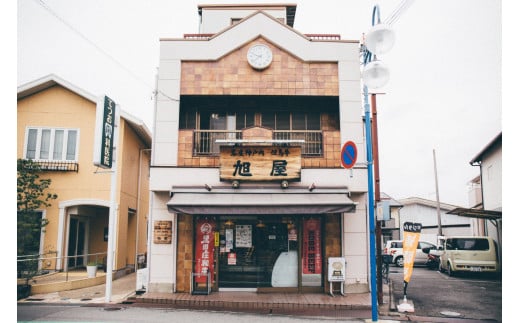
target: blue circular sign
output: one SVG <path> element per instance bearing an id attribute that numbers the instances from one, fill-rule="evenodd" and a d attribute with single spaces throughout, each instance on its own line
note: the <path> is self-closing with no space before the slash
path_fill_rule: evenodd
<path id="1" fill-rule="evenodd" d="M 342 165 L 344 168 L 349 169 L 353 167 L 356 162 L 357 158 L 357 148 L 354 142 L 350 141 L 347 141 L 343 146 L 341 152 L 341 161 Z"/>

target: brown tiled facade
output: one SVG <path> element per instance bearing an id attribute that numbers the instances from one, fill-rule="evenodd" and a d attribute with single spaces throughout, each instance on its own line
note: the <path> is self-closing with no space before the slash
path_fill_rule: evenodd
<path id="1" fill-rule="evenodd" d="M 324 153 L 322 157 L 302 157 L 302 168 L 336 168 L 341 167 L 341 159 L 340 152 L 341 144 L 339 131 L 331 130 L 323 130 L 323 149 Z M 178 165 L 184 167 L 219 167 L 219 156 L 194 156 L 193 151 L 193 130 L 179 130 L 179 140 L 178 161 Z M 323 123 L 328 122 L 330 119 L 322 115 L 322 128 L 327 129 L 331 126 Z"/>
<path id="2" fill-rule="evenodd" d="M 178 214 L 178 230 L 177 253 L 177 269 L 176 273 L 177 281 L 177 291 L 182 292 L 190 292 L 190 282 L 193 263 L 193 238 L 194 234 L 193 217 L 192 215 Z"/>
<path id="3" fill-rule="evenodd" d="M 338 63 L 306 63 L 263 39 L 259 38 L 214 62 L 183 61 L 181 72 L 181 95 L 304 95 L 338 96 Z M 340 157 L 341 142 L 337 117 L 322 113 L 321 120 L 321 125 L 323 132 L 323 156 L 302 158 L 302 168 L 336 168 L 341 166 Z M 187 167 L 219 167 L 219 156 L 193 156 L 193 132 L 189 130 L 179 130 L 178 166 Z M 267 44 L 273 49 L 273 61 L 270 67 L 263 71 L 257 71 L 250 67 L 246 58 L 247 50 L 252 44 L 262 43 Z M 255 125 L 260 125 L 259 115 L 255 120 Z"/>
<path id="4" fill-rule="evenodd" d="M 181 95 L 314 95 L 337 96 L 339 92 L 338 79 L 338 63 L 306 63 L 261 38 L 259 38 L 214 62 L 188 61 L 182 61 L 181 78 Z M 251 68 L 246 59 L 247 49 L 254 43 L 263 43 L 269 45 L 273 52 L 273 61 L 270 67 L 262 71 L 257 71 Z"/>

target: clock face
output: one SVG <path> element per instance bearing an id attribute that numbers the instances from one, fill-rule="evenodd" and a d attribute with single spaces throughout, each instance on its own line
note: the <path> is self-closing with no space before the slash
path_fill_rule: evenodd
<path id="1" fill-rule="evenodd" d="M 264 69 L 268 67 L 271 63 L 273 58 L 272 52 L 268 46 L 262 44 L 258 44 L 249 48 L 247 55 L 247 59 L 249 63 L 253 68 L 258 69 Z"/>

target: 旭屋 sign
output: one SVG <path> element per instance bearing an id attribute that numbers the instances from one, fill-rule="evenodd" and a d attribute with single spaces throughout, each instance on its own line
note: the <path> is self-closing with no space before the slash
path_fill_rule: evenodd
<path id="1" fill-rule="evenodd" d="M 94 151 L 94 165 L 104 168 L 112 168 L 115 126 L 116 114 L 116 103 L 107 96 L 104 96 L 102 100 L 97 104 L 96 121 L 96 137 Z"/>
<path id="2" fill-rule="evenodd" d="M 220 151 L 220 180 L 258 181 L 300 180 L 301 176 L 301 147 L 252 146 L 240 146 L 236 147 L 226 146 L 221 146 Z"/>

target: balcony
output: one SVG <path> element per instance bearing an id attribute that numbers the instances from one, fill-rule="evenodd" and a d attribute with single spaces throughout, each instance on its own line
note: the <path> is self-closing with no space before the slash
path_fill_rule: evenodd
<path id="1" fill-rule="evenodd" d="M 77 162 L 71 161 L 59 161 L 51 160 L 53 161 L 45 160 L 36 160 L 38 161 L 34 161 L 39 165 L 41 171 L 48 171 L 71 172 L 78 172 L 79 168 L 79 164 Z"/>
<path id="2" fill-rule="evenodd" d="M 226 143 L 217 143 L 216 140 L 242 140 L 242 131 L 214 130 L 194 130 L 193 135 L 193 156 L 218 156 L 220 152 L 220 145 L 226 145 Z M 273 140 L 283 141 L 304 140 L 304 144 L 302 146 L 302 156 L 309 157 L 318 157 L 323 156 L 323 142 L 322 131 L 318 130 L 312 131 L 273 131 Z"/>

